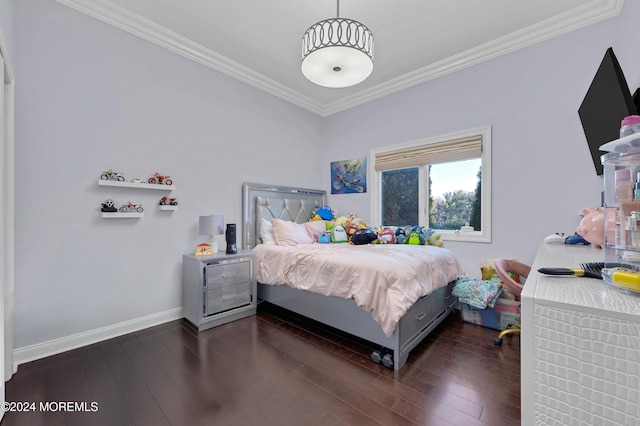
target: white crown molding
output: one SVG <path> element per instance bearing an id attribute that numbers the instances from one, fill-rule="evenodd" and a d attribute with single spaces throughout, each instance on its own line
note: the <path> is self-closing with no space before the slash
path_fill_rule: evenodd
<path id="1" fill-rule="evenodd" d="M 199 63 L 319 115 L 328 116 L 454 72 L 461 70 L 497 57 L 616 16 L 621 12 L 624 0 L 593 0 L 576 9 L 459 54 L 328 104 L 323 104 L 312 99 L 246 67 L 137 15 L 130 12 L 106 0 L 55 0 L 60 3 Z"/>
<path id="2" fill-rule="evenodd" d="M 112 325 L 37 344 L 16 349 L 14 352 L 14 369 L 21 364 L 64 352 L 130 333 L 178 319 L 183 318 L 183 309 L 180 307 L 142 317 Z"/>
<path id="3" fill-rule="evenodd" d="M 411 87 L 481 63 L 529 46 L 619 15 L 621 11 L 624 0 L 596 0 L 582 6 L 567 13 L 560 15 L 471 49 L 365 90 L 325 106 L 323 116 L 331 115 L 355 106 L 375 100 Z"/>

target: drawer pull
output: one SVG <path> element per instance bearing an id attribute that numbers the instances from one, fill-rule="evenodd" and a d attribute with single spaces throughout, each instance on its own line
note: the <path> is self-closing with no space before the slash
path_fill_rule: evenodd
<path id="1" fill-rule="evenodd" d="M 419 313 L 421 314 L 417 315 L 416 320 L 419 321 L 420 321 L 426 317 L 426 314 L 424 313 Z"/>

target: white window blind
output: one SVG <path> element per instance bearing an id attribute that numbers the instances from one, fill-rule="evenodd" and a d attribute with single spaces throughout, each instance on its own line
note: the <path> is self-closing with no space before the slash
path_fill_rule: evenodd
<path id="1" fill-rule="evenodd" d="M 471 158 L 476 158 L 482 156 L 482 134 L 472 136 L 443 142 L 428 144 L 390 151 L 375 153 L 374 167 L 377 172 L 388 170 L 412 167 L 428 164 L 434 164 L 464 160 Z"/>

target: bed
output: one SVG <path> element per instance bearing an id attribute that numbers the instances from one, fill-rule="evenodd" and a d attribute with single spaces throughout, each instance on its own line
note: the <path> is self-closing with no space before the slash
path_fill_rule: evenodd
<path id="1" fill-rule="evenodd" d="M 457 299 L 450 294 L 457 275 L 465 273 L 459 263 L 448 250 L 429 246 L 390 245 L 307 244 L 291 247 L 262 244 L 261 229 L 263 221 L 270 222 L 274 219 L 301 224 L 308 223 L 313 211 L 326 204 L 326 193 L 320 190 L 248 183 L 243 183 L 243 217 L 242 248 L 256 251 L 258 286 L 258 298 L 378 345 L 371 355 L 373 361 L 398 370 L 405 364 L 410 352 L 456 308 Z M 393 294 L 381 302 L 378 297 L 383 294 L 381 289 L 370 292 L 376 294 L 375 299 L 369 294 L 362 295 L 363 284 L 359 278 L 376 282 L 380 275 L 393 280 L 392 284 L 381 284 L 387 293 L 392 286 L 400 285 L 400 300 Z M 418 265 L 420 272 L 396 272 L 394 278 L 388 277 L 395 272 L 382 269 L 384 264 L 393 265 L 400 262 L 407 257 L 410 263 Z M 343 280 L 338 295 L 333 295 L 318 278 L 322 277 L 335 282 L 337 277 L 349 276 L 357 278 Z M 384 310 L 387 304 L 403 310 L 388 315 Z M 348 259 L 348 262 L 333 261 L 328 257 L 339 251 L 349 251 L 338 255 L 336 259 Z M 360 262 L 362 270 L 349 269 L 344 276 L 338 268 L 357 268 Z M 367 261 L 352 261 L 360 256 Z M 294 274 L 294 267 L 300 268 Z M 324 273 L 328 268 L 332 273 Z M 276 276 L 268 272 L 276 271 Z M 285 270 L 286 274 L 277 272 Z"/>

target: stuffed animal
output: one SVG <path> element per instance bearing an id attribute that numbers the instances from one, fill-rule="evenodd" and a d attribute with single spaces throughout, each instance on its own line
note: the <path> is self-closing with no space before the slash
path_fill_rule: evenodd
<path id="1" fill-rule="evenodd" d="M 396 240 L 395 233 L 391 230 L 392 229 L 387 227 L 382 229 L 378 232 L 378 237 L 381 242 L 385 244 L 394 244 Z"/>
<path id="2" fill-rule="evenodd" d="M 351 223 L 348 217 L 344 216 L 338 216 L 340 217 L 335 217 L 333 221 L 333 225 L 335 226 L 339 225 L 346 229 Z"/>
<path id="3" fill-rule="evenodd" d="M 351 224 L 355 225 L 358 229 L 366 228 L 368 226 L 367 225 L 364 220 L 358 217 L 355 213 L 351 212 L 350 214 L 349 212 L 349 219 L 351 223 Z"/>
<path id="4" fill-rule="evenodd" d="M 362 245 L 372 243 L 378 239 L 377 234 L 371 229 L 367 228 L 363 228 L 355 231 L 355 233 L 351 236 L 351 240 L 352 244 L 357 245 Z"/>
<path id="5" fill-rule="evenodd" d="M 419 226 L 415 226 L 410 230 L 408 238 L 406 242 L 407 244 L 418 245 L 424 245 L 425 243 L 425 236 L 423 231 L 421 227 Z"/>
<path id="6" fill-rule="evenodd" d="M 441 235 L 437 233 L 433 230 L 429 228 L 424 228 L 423 230 L 426 239 L 425 243 L 426 245 L 430 245 L 438 247 L 444 247 L 444 243 L 441 239 Z"/>
<path id="7" fill-rule="evenodd" d="M 399 226 L 396 230 L 395 236 L 396 244 L 404 244 L 408 237 L 406 232 L 404 228 Z"/>
<path id="8" fill-rule="evenodd" d="M 318 243 L 326 244 L 331 243 L 331 237 L 328 232 L 324 232 L 320 234 L 319 234 L 317 239 Z"/>
<path id="9" fill-rule="evenodd" d="M 345 229 L 348 236 L 350 240 L 351 240 L 353 236 L 359 229 L 356 225 L 352 224 L 349 224 Z"/>
<path id="10" fill-rule="evenodd" d="M 336 216 L 332 209 L 328 206 L 323 206 L 318 209 L 317 210 L 312 212 L 312 215 L 310 220 L 325 220 L 329 221 L 334 220 Z"/>
<path id="11" fill-rule="evenodd" d="M 591 208 L 584 208 L 583 213 L 584 217 L 581 221 L 575 233 L 578 234 L 595 247 L 600 248 L 604 248 L 604 214 L 599 210 Z"/>
<path id="12" fill-rule="evenodd" d="M 430 245 L 438 247 L 444 247 L 444 243 L 441 239 L 441 235 L 437 233 L 433 233 L 432 235 L 428 237 L 426 241 L 427 241 L 428 245 Z"/>
<path id="13" fill-rule="evenodd" d="M 331 233 L 331 242 L 334 243 L 344 243 L 349 241 L 348 235 L 347 234 L 343 226 L 341 225 L 335 225 L 332 230 Z"/>

